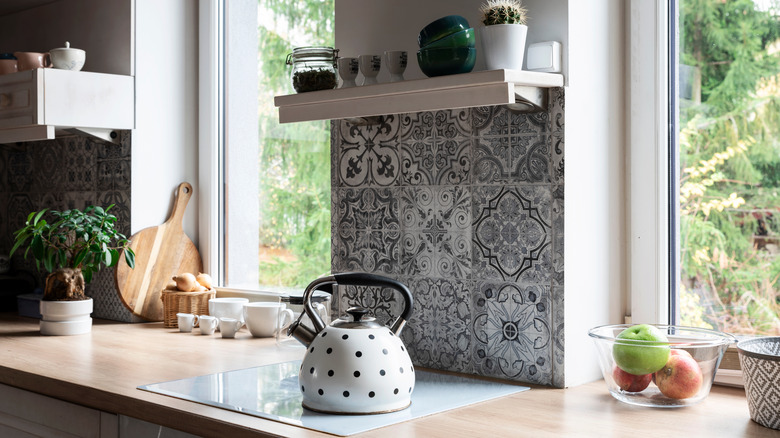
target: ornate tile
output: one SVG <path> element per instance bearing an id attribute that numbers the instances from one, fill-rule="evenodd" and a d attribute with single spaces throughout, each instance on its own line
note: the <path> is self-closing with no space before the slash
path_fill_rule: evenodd
<path id="1" fill-rule="evenodd" d="M 91 141 L 84 137 L 72 136 L 55 140 L 64 148 L 63 154 L 65 178 L 63 184 L 63 189 L 67 191 L 94 190 L 97 178 L 97 151 L 98 147 Z"/>
<path id="2" fill-rule="evenodd" d="M 338 169 L 340 144 L 338 135 L 341 121 L 339 120 L 331 120 L 330 125 L 330 156 L 331 188 L 339 187 L 339 167 Z"/>
<path id="3" fill-rule="evenodd" d="M 97 180 L 95 186 L 97 190 L 126 190 L 130 189 L 131 183 L 130 179 L 131 165 L 130 161 L 125 159 L 114 159 L 110 160 L 97 160 Z"/>
<path id="4" fill-rule="evenodd" d="M 552 258 L 552 279 L 554 285 L 564 285 L 564 231 L 565 227 L 564 220 L 564 186 L 553 186 L 552 223 L 553 223 L 552 230 L 553 241 Z"/>
<path id="5" fill-rule="evenodd" d="M 472 305 L 474 338 L 473 347 L 474 368 L 478 374 L 541 384 L 550 384 L 553 370 L 552 349 L 552 336 L 549 286 L 543 285 L 507 283 L 481 283 L 477 283 Z"/>
<path id="6" fill-rule="evenodd" d="M 406 231 L 401 233 L 400 246 L 400 251 L 401 261 L 400 272 L 405 275 L 424 276 L 437 276 L 436 265 L 437 252 L 435 247 L 435 243 L 430 240 L 430 236 L 420 231 Z"/>
<path id="7" fill-rule="evenodd" d="M 473 134 L 480 137 L 493 136 L 511 136 L 526 135 L 539 136 L 547 132 L 547 127 L 548 113 L 544 112 L 525 114 L 512 112 L 503 106 L 494 106 L 492 107 L 481 107 L 472 109 L 473 125 Z"/>
<path id="8" fill-rule="evenodd" d="M 412 317 L 401 336 L 408 348 L 411 358 L 416 365 L 458 372 L 472 373 L 471 354 L 472 335 L 470 330 L 471 318 L 471 293 L 467 282 L 454 279 L 436 279 L 418 278 L 405 282 L 414 295 L 415 300 Z"/>
<path id="9" fill-rule="evenodd" d="M 469 181 L 471 164 L 470 159 L 470 111 L 465 109 L 407 114 L 402 116 L 401 137 L 401 167 L 403 184 L 408 185 L 460 184 Z"/>
<path id="10" fill-rule="evenodd" d="M 435 188 L 428 186 L 417 186 L 413 187 L 405 187 L 401 189 L 399 198 L 400 218 L 403 229 L 408 230 L 419 230 L 432 227 L 436 223 L 435 219 L 436 199 Z"/>
<path id="11" fill-rule="evenodd" d="M 10 192 L 28 192 L 33 190 L 33 162 L 32 155 L 23 149 L 13 148 L 7 154 L 6 170 L 7 174 L 6 178 L 7 187 Z"/>
<path id="12" fill-rule="evenodd" d="M 462 109 L 444 110 L 432 112 L 424 112 L 404 114 L 401 117 L 401 130 L 400 141 L 404 142 L 425 141 L 443 141 L 448 139 L 452 139 L 471 136 L 472 130 L 471 124 L 472 120 L 471 109 L 466 108 Z"/>
<path id="13" fill-rule="evenodd" d="M 402 189 L 400 198 L 402 222 L 404 231 L 401 236 L 401 272 L 405 275 L 427 275 L 435 277 L 450 277 L 454 275 L 458 278 L 471 278 L 471 244 L 470 193 L 468 189 L 461 186 L 429 187 L 421 186 Z"/>
<path id="14" fill-rule="evenodd" d="M 85 141 L 92 143 L 93 147 L 97 152 L 97 159 L 100 160 L 129 159 L 131 155 L 131 131 L 125 130 L 119 130 L 121 131 L 116 131 L 119 136 L 119 144 L 105 142 L 94 138 L 85 137 Z"/>
<path id="15" fill-rule="evenodd" d="M 553 311 L 552 315 L 553 337 L 553 368 L 552 385 L 559 388 L 565 387 L 564 364 L 564 347 L 565 343 L 564 334 L 564 288 L 561 286 L 554 286 L 552 294 L 553 296 Z"/>
<path id="16" fill-rule="evenodd" d="M 6 181 L 7 167 L 7 159 L 8 161 L 7 153 L 8 147 L 7 149 L 6 145 L 0 144 L 0 193 L 7 192 L 8 189 Z"/>
<path id="17" fill-rule="evenodd" d="M 550 181 L 549 139 L 547 135 L 535 136 L 524 135 L 520 136 L 505 136 L 478 138 L 474 140 L 473 158 L 474 162 L 474 178 L 476 183 L 516 183 L 520 182 L 543 183 Z"/>
<path id="18" fill-rule="evenodd" d="M 397 140 L 399 129 L 398 115 L 382 116 L 380 123 L 369 125 L 355 125 L 343 120 L 338 122 L 337 142 L 338 148 L 338 181 L 340 186 L 389 186 L 394 184 L 398 178 L 400 170 L 399 154 Z"/>
<path id="19" fill-rule="evenodd" d="M 429 232 L 452 231 L 469 231 L 471 226 L 471 194 L 468 187 L 460 186 L 445 186 L 439 187 L 417 186 L 402 188 L 400 194 L 400 200 L 401 222 L 404 229 L 424 230 Z"/>
<path id="20" fill-rule="evenodd" d="M 390 288 L 371 287 L 363 286 L 340 286 L 338 287 L 339 301 L 339 315 L 345 315 L 348 308 L 353 307 L 362 307 L 370 310 L 370 314 L 376 317 L 377 322 L 384 325 L 389 325 L 402 313 L 404 305 L 402 296 L 396 291 Z"/>
<path id="21" fill-rule="evenodd" d="M 62 170 L 62 165 L 64 158 L 63 150 L 58 143 L 51 141 L 43 142 L 33 147 L 31 153 L 34 161 L 33 176 L 33 190 L 38 191 L 48 191 L 54 188 L 58 188 L 63 186 L 65 174 Z"/>
<path id="22" fill-rule="evenodd" d="M 564 112 L 565 106 L 564 93 L 562 88 L 554 88 L 549 91 L 550 95 L 550 116 L 548 119 L 548 130 L 550 133 L 550 147 L 552 154 L 552 169 L 553 181 L 558 184 L 564 184 Z"/>
<path id="23" fill-rule="evenodd" d="M 332 247 L 335 252 L 332 270 L 336 272 L 359 271 L 383 274 L 395 274 L 399 272 L 399 243 L 400 235 L 398 231 L 370 231 L 344 228 L 339 230 L 338 238 L 332 243 Z"/>
<path id="24" fill-rule="evenodd" d="M 364 188 L 358 189 L 346 188 L 337 190 L 337 198 L 333 201 L 336 213 L 337 226 L 340 230 L 346 228 L 360 230 L 399 230 L 399 202 L 397 198 L 395 189 L 385 188 Z"/>
<path id="25" fill-rule="evenodd" d="M 17 193 L 9 195 L 6 208 L 7 216 L 4 216 L 3 221 L 8 223 L 8 229 L 12 232 L 23 227 L 30 212 L 38 210 L 34 205 L 30 195 L 25 193 Z"/>
<path id="26" fill-rule="evenodd" d="M 108 269 L 104 268 L 95 274 L 91 283 L 86 286 L 86 294 L 94 299 L 94 304 L 93 317 L 125 322 L 133 322 L 133 314 L 122 304 L 115 286 L 114 277 L 115 268 Z"/>
<path id="27" fill-rule="evenodd" d="M 64 192 L 64 204 L 58 208 L 63 209 L 80 209 L 82 210 L 88 206 L 93 205 L 98 205 L 98 193 L 93 191 L 71 191 L 67 192 Z"/>
<path id="28" fill-rule="evenodd" d="M 130 214 L 130 199 L 127 191 L 109 191 L 105 192 L 97 192 L 99 206 L 107 207 L 113 204 L 114 205 L 109 212 L 117 217 L 117 229 L 122 233 L 129 237 L 131 219 Z"/>
<path id="29" fill-rule="evenodd" d="M 549 281 L 551 273 L 551 196 L 548 188 L 539 186 L 523 187 L 480 187 L 474 188 L 473 203 L 473 278 L 481 278 L 508 281 L 523 281 L 542 282 Z"/>
<path id="30" fill-rule="evenodd" d="M 0 244 L 0 254 L 4 255 L 8 255 L 13 245 L 12 243 L 13 237 L 12 233 L 17 229 L 13 229 L 8 220 L 8 213 L 7 209 L 8 203 L 8 194 L 4 191 L 0 190 L 0 219 Z"/>

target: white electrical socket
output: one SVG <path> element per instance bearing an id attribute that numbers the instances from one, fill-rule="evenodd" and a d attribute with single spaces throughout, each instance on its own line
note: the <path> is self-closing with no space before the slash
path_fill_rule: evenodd
<path id="1" fill-rule="evenodd" d="M 527 69 L 532 71 L 561 73 L 561 43 L 554 41 L 548 41 L 529 45 L 527 52 Z"/>

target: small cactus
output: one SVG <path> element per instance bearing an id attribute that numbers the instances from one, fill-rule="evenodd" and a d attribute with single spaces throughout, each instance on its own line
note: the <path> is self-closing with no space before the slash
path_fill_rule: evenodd
<path id="1" fill-rule="evenodd" d="M 486 26 L 498 24 L 521 24 L 525 25 L 527 21 L 527 10 L 524 8 L 519 0 L 488 0 L 481 6 L 480 10 L 484 17 L 483 22 Z"/>

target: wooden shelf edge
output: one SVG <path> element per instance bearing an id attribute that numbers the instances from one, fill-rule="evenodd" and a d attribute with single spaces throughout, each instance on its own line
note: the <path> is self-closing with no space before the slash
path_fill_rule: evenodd
<path id="1" fill-rule="evenodd" d="M 411 94 L 426 91 L 439 90 L 490 84 L 495 83 L 513 83 L 518 85 L 548 88 L 563 86 L 563 75 L 558 74 L 510 70 L 492 70 L 397 82 L 320 91 L 280 96 L 275 96 L 274 103 L 278 107 L 302 105 L 385 96 L 399 94 Z"/>
<path id="2" fill-rule="evenodd" d="M 514 103 L 513 87 L 532 88 L 545 88 L 562 87 L 564 83 L 563 76 L 559 74 L 509 70 L 492 70 L 398 82 L 320 91 L 275 97 L 274 102 L 279 109 L 279 119 L 280 123 L 335 119 L 469 107 L 507 104 Z"/>
<path id="3" fill-rule="evenodd" d="M 486 106 L 506 104 L 515 102 L 514 87 L 509 83 L 493 83 L 489 84 L 450 89 L 421 91 L 413 94 L 397 94 L 339 101 L 315 102 L 305 105 L 299 105 L 279 108 L 279 123 L 286 123 L 319 120 L 374 116 L 403 113 L 480 106 Z"/>

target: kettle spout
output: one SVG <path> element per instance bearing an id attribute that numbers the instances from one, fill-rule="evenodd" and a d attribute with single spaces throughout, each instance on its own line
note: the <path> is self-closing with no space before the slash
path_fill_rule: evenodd
<path id="1" fill-rule="evenodd" d="M 289 326 L 287 330 L 287 335 L 292 336 L 297 340 L 307 347 L 309 346 L 316 336 L 316 333 L 301 323 L 300 319 Z"/>

